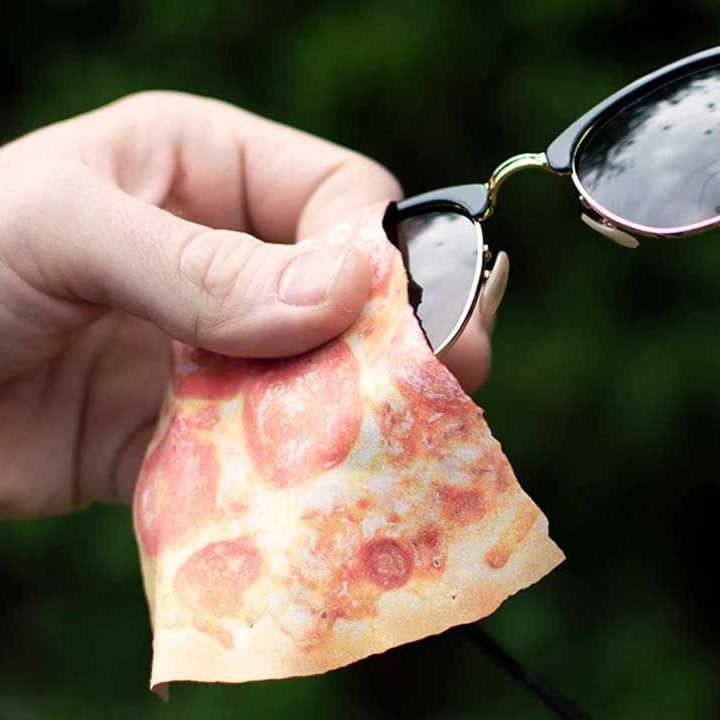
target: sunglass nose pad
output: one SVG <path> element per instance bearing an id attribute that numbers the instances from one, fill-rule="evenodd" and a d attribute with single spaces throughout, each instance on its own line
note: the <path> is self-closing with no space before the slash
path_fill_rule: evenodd
<path id="1" fill-rule="evenodd" d="M 617 227 L 608 221 L 604 219 L 597 220 L 584 213 L 581 216 L 582 221 L 591 228 L 603 236 L 611 240 L 615 243 L 623 247 L 634 249 L 639 246 L 639 241 L 633 236 Z"/>

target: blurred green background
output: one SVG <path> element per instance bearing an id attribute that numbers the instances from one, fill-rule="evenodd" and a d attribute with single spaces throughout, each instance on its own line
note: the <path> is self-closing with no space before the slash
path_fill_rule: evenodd
<path id="1" fill-rule="evenodd" d="M 720 234 L 679 241 L 645 240 L 634 253 L 613 246 L 578 222 L 580 209 L 570 182 L 528 172 L 509 183 L 485 235 L 495 249 L 507 248 L 513 263 L 511 282 L 494 337 L 494 375 L 478 395 L 524 486 L 544 509 L 569 560 L 547 579 L 508 602 L 483 625 L 507 648 L 598 718 L 720 718 L 720 623 L 717 610 L 720 394 Z M 46 0 L 2 5 L 3 42 L 0 48 L 0 133 L 6 139 L 144 88 L 172 88 L 216 96 L 359 149 L 392 168 L 409 194 L 449 184 L 483 181 L 498 162 L 517 152 L 541 149 L 573 119 L 612 91 L 646 71 L 717 43 L 720 15 L 718 0 L 608 2 L 566 0 L 363 2 L 235 2 Z M 165 706 L 148 693 L 150 635 L 129 515 L 125 509 L 98 507 L 73 517 L 0 526 L 0 719 L 367 718 L 550 718 L 542 706 L 455 631 L 321 677 L 241 686 L 180 686 Z"/>

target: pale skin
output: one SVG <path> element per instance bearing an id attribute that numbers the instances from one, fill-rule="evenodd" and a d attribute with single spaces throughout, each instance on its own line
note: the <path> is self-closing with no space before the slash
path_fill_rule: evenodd
<path id="1" fill-rule="evenodd" d="M 402 197 L 398 182 L 384 167 L 350 150 L 214 100 L 174 93 L 154 92 L 130 96 L 98 110 L 37 131 L 0 148 L 0 519 L 64 514 L 96 502 L 129 502 L 145 448 L 150 439 L 168 375 L 168 349 L 172 338 L 232 356 L 274 357 L 297 354 L 333 338 L 351 323 L 367 298 L 369 278 L 368 260 L 357 250 L 304 252 L 291 243 L 333 225 L 367 204 Z M 468 391 L 478 387 L 490 366 L 489 318 L 477 311 L 457 344 L 442 358 Z"/>

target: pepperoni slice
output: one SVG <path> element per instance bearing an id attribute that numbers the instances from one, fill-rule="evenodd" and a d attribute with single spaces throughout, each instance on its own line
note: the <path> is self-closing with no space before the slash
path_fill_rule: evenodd
<path id="1" fill-rule="evenodd" d="M 219 466 L 213 446 L 196 435 L 192 428 L 192 421 L 176 414 L 171 420 L 163 438 L 144 463 L 135 493 L 134 504 L 134 521 L 144 551 L 150 555 L 156 555 L 165 548 L 175 544 L 204 522 L 215 511 L 215 501 L 219 478 Z"/>
<path id="2" fill-rule="evenodd" d="M 408 581 L 413 569 L 413 561 L 411 555 L 399 541 L 389 538 L 379 538 L 369 542 L 361 550 L 361 562 L 365 575 L 375 584 L 387 590 L 401 587 Z"/>
<path id="3" fill-rule="evenodd" d="M 198 348 L 194 348 L 177 343 L 174 348 L 173 365 L 173 386 L 176 396 L 209 400 L 223 400 L 231 398 L 238 394 L 252 361 L 240 358 L 236 358 L 214 353 Z"/>
<path id="4" fill-rule="evenodd" d="M 281 486 L 299 483 L 342 462 L 356 442 L 362 419 L 362 405 L 360 398 L 359 364 L 346 344 L 339 339 L 306 354 L 280 361 L 256 361 L 247 386 L 243 418 L 248 448 L 256 466 L 270 483 Z"/>
<path id="5" fill-rule="evenodd" d="M 444 485 L 438 490 L 443 514 L 447 519 L 462 525 L 466 525 L 481 520 L 486 513 L 486 502 L 483 494 L 479 489 L 461 488 L 450 485 Z"/>
<path id="6" fill-rule="evenodd" d="M 440 531 L 435 527 L 426 527 L 417 534 L 411 542 L 414 557 L 414 561 L 417 569 L 426 573 L 439 573 L 444 570 L 446 561 L 446 552 Z"/>
<path id="7" fill-rule="evenodd" d="M 398 350 L 395 356 L 394 373 L 399 389 L 403 395 L 411 400 L 416 401 L 429 411 L 449 413 L 468 408 L 468 406 L 477 409 L 473 402 L 464 392 L 455 377 L 440 361 L 435 358 L 413 315 L 409 312 L 392 345 Z"/>
<path id="8" fill-rule="evenodd" d="M 240 614 L 244 605 L 243 594 L 260 576 L 262 565 L 262 558 L 259 551 L 248 538 L 243 537 L 232 540 L 211 543 L 194 554 L 180 567 L 175 576 L 174 585 L 176 591 L 186 605 L 193 609 L 221 617 L 236 616 Z"/>
<path id="9" fill-rule="evenodd" d="M 393 345 L 397 350 L 390 361 L 395 386 L 400 394 L 400 399 L 380 404 L 376 410 L 381 431 L 387 447 L 389 460 L 396 465 L 410 464 L 416 457 L 441 457 L 451 453 L 455 444 L 477 428 L 481 420 L 481 411 L 463 391 L 456 379 L 433 355 L 414 317 L 409 313 L 396 336 Z"/>

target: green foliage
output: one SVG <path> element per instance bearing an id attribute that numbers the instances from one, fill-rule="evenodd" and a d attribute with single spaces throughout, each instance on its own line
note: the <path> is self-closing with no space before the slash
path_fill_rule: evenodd
<path id="1" fill-rule="evenodd" d="M 494 375 L 478 397 L 527 490 L 545 510 L 569 561 L 541 584 L 509 601 L 485 625 L 498 639 L 596 716 L 623 719 L 718 717 L 719 622 L 712 598 L 718 501 L 717 434 L 720 422 L 718 319 L 720 315 L 720 246 L 718 233 L 679 242 L 646 241 L 633 253 L 609 245 L 578 222 L 579 209 L 569 183 L 532 173 L 507 185 L 496 215 L 484 230 L 492 247 L 508 249 L 513 263 L 510 288 L 496 328 Z M 532 0 L 511 3 L 431 2 L 317 2 L 305 8 L 288 0 L 241 2 L 47 0 L 3 7 L 5 42 L 0 66 L 2 134 L 8 138 L 139 89 L 167 87 L 214 95 L 360 149 L 392 168 L 410 193 L 450 184 L 484 180 L 495 163 L 517 152 L 539 149 L 593 103 L 645 71 L 716 42 L 720 7 L 709 0 L 680 3 Z M 0 718 L 17 719 L 114 718 L 375 718 L 384 706 L 405 717 L 544 718 L 550 714 L 454 632 L 326 676 L 236 687 L 192 686 L 178 688 L 167 707 L 147 694 L 150 638 L 129 516 L 125 509 L 97 508 L 70 518 L 0 527 Z"/>

